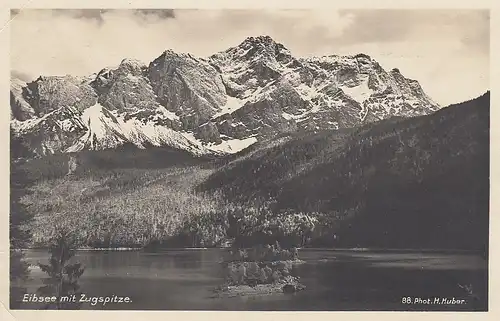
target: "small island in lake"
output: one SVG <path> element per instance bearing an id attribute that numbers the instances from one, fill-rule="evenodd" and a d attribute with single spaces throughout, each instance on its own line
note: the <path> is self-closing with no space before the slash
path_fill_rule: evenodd
<path id="1" fill-rule="evenodd" d="M 224 270 L 224 283 L 213 291 L 217 297 L 227 297 L 270 294 L 275 293 L 293 293 L 299 291 L 304 290 L 305 286 L 299 282 L 300 278 L 293 273 L 294 265 L 304 263 L 298 256 L 298 251 L 296 248 L 286 249 L 282 249 L 277 241 L 275 245 L 255 246 L 250 249 L 240 249 L 234 248 L 228 249 L 226 256 L 221 263 Z"/>

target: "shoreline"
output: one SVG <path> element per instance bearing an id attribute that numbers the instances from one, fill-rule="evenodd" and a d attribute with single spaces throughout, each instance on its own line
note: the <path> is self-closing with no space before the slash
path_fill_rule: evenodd
<path id="1" fill-rule="evenodd" d="M 327 251 L 350 252 L 369 253 L 386 252 L 398 253 L 396 252 L 425 253 L 449 253 L 478 254 L 483 251 L 477 250 L 451 249 L 400 249 L 394 248 L 390 249 L 370 248 L 311 248 L 307 247 L 305 248 L 296 248 L 300 251 Z M 212 247 L 186 247 L 166 248 L 162 248 L 155 251 L 148 251 L 147 249 L 140 247 L 113 247 L 111 248 L 79 248 L 75 251 L 115 251 L 143 251 L 147 253 L 158 253 L 168 251 L 203 250 L 226 250 L 230 248 Z M 49 250 L 48 248 L 38 247 L 32 248 L 24 248 L 18 250 L 25 251 Z"/>

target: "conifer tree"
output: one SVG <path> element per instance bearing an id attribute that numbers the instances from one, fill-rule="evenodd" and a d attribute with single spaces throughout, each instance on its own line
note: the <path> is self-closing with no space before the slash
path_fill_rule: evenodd
<path id="1" fill-rule="evenodd" d="M 38 264 L 42 271 L 49 276 L 43 280 L 44 285 L 37 290 L 42 296 L 55 296 L 57 301 L 46 306 L 46 308 L 57 309 L 75 309 L 79 308 L 78 302 L 65 301 L 60 298 L 69 297 L 74 295 L 78 295 L 79 286 L 78 281 L 84 271 L 81 263 L 70 263 L 70 259 L 75 256 L 75 250 L 77 246 L 77 241 L 72 232 L 62 228 L 56 228 L 55 233 L 50 245 L 49 252 L 51 256 L 48 264 Z"/>

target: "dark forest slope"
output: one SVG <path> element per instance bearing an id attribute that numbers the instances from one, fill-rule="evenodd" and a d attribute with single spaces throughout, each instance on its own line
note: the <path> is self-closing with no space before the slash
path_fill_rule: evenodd
<path id="1" fill-rule="evenodd" d="M 444 108 L 432 115 L 403 119 L 391 119 L 343 132 L 323 132 L 292 137 L 275 146 L 256 150 L 226 165 L 200 186 L 200 190 L 220 190 L 229 198 L 244 201 L 260 198 L 272 198 L 276 200 L 275 210 L 291 209 L 295 211 L 328 213 L 334 220 L 339 244 L 348 246 L 385 247 L 484 249 L 488 239 L 489 181 L 489 92 L 479 98 Z"/>

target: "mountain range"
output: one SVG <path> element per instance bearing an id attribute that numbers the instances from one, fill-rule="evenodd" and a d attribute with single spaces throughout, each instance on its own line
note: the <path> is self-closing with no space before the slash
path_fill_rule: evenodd
<path id="1" fill-rule="evenodd" d="M 28 84 L 18 79 L 11 79 L 10 101 L 11 109 L 11 141 L 16 148 L 13 157 L 29 157 L 89 150 L 105 150 L 131 144 L 139 148 L 156 147 L 173 147 L 198 156 L 234 154 L 258 142 L 288 133 L 305 132 L 317 132 L 350 128 L 394 117 L 410 117 L 431 114 L 441 107 L 427 95 L 417 81 L 404 77 L 398 69 L 384 70 L 377 61 L 365 54 L 350 56 L 294 57 L 288 49 L 268 36 L 248 37 L 239 45 L 207 57 L 199 57 L 167 50 L 147 65 L 134 59 L 124 59 L 117 67 L 105 68 L 87 77 L 67 76 L 41 76 Z"/>

